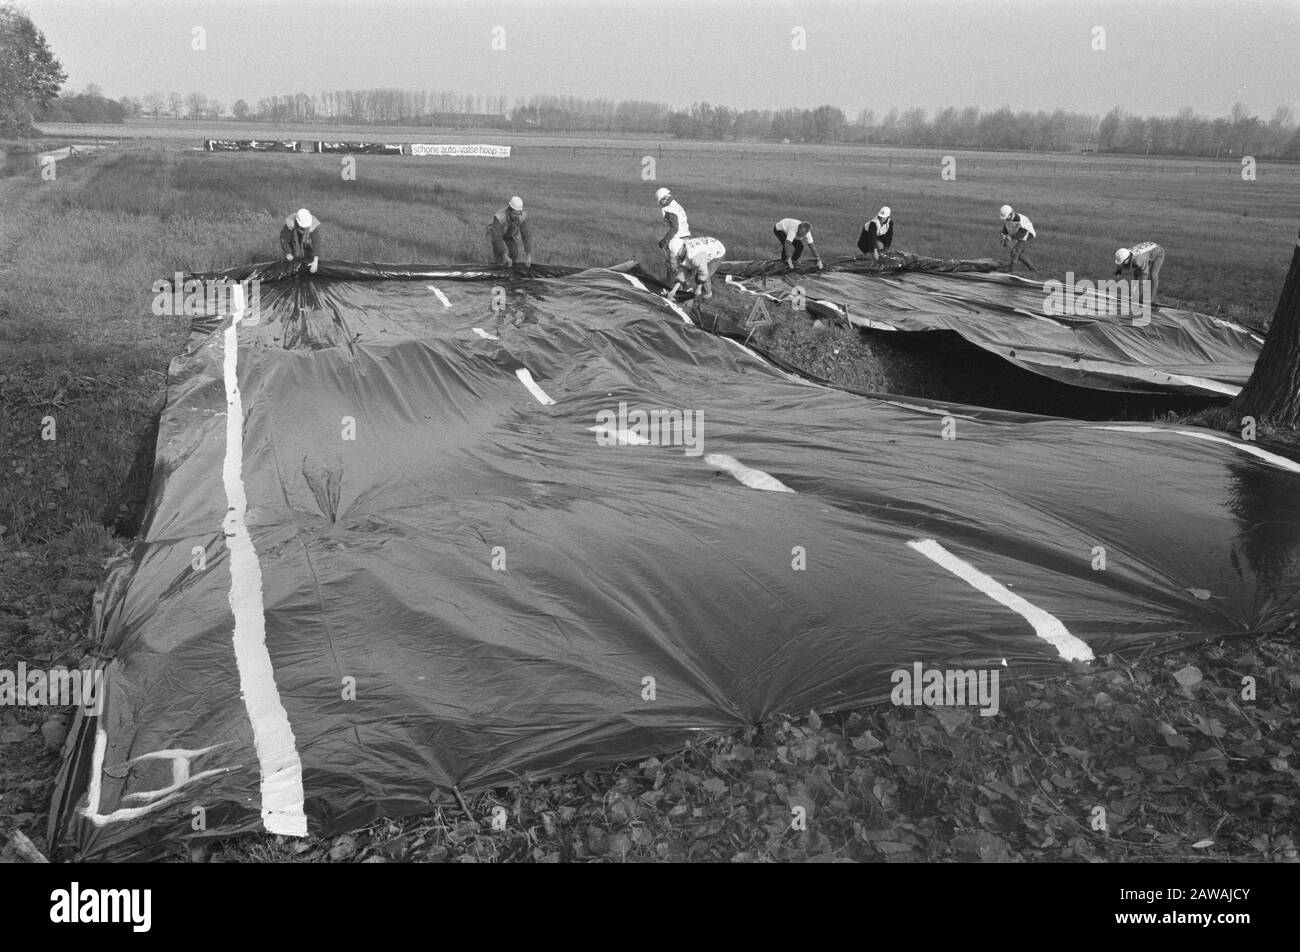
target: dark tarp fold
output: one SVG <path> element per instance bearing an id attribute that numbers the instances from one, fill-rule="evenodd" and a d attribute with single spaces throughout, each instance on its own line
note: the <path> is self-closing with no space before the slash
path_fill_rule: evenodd
<path id="1" fill-rule="evenodd" d="M 912 255 L 894 255 L 878 263 L 869 258 L 827 259 L 824 272 L 802 262 L 798 272 L 784 274 L 781 262 L 728 262 L 719 270 L 738 290 L 767 295 L 771 301 L 786 300 L 794 286 L 802 287 L 810 314 L 837 319 L 871 332 L 950 334 L 1027 370 L 1074 386 L 1129 393 L 1178 393 L 1227 398 L 1236 395 L 1249 377 L 1264 341 L 1260 334 L 1229 321 L 1185 310 L 1157 306 L 1148 312 L 1103 314 L 1108 304 L 1095 288 L 1078 282 L 1050 284 L 1010 275 L 987 273 L 995 261 L 946 262 Z M 1122 311 L 1118 295 L 1109 308 Z"/>

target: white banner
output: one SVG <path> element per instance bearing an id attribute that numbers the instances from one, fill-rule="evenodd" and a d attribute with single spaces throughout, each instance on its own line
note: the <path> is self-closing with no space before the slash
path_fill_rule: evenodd
<path id="1" fill-rule="evenodd" d="M 511 146 L 479 144 L 411 144 L 409 153 L 414 156 L 474 156 L 504 158 L 510 158 Z"/>

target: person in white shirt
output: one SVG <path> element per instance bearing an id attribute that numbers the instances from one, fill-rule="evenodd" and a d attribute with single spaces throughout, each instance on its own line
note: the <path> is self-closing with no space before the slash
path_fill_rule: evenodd
<path id="1" fill-rule="evenodd" d="M 891 209 L 887 206 L 880 209 L 875 218 L 865 223 L 857 243 L 859 250 L 864 254 L 871 253 L 875 260 L 879 260 L 882 250 L 887 253 L 891 247 L 894 234 Z"/>
<path id="2" fill-rule="evenodd" d="M 666 296 L 671 299 L 690 278 L 694 279 L 694 292 L 697 299 L 709 299 L 713 296 L 711 280 L 721 264 L 726 252 L 725 246 L 716 238 L 702 236 L 675 240 L 671 242 L 673 262 L 677 280 Z"/>
<path id="3" fill-rule="evenodd" d="M 667 277 L 671 281 L 675 268 L 673 257 L 669 244 L 673 239 L 685 239 L 690 237 L 688 217 L 682 206 L 674 199 L 670 190 L 663 186 L 655 192 L 655 198 L 667 227 L 657 246 L 664 251 Z"/>
<path id="4" fill-rule="evenodd" d="M 1155 306 L 1157 295 L 1159 272 L 1165 259 L 1165 251 L 1160 245 L 1147 240 L 1131 248 L 1120 248 L 1115 253 L 1115 277 L 1119 277 L 1122 272 L 1130 271 L 1138 281 L 1146 279 L 1150 280 L 1150 305 Z"/>
<path id="5" fill-rule="evenodd" d="M 774 235 L 781 244 L 782 258 L 788 270 L 792 270 L 799 261 L 805 246 L 814 255 L 819 271 L 824 265 L 815 247 L 810 223 L 794 218 L 783 218 L 774 225 Z"/>
<path id="6" fill-rule="evenodd" d="M 1001 234 L 1001 242 L 1003 246 L 1011 245 L 1010 258 L 1007 270 L 1012 273 L 1018 260 L 1031 271 L 1036 272 L 1036 268 L 1023 254 L 1024 247 L 1037 236 L 1032 222 L 1025 216 L 1016 212 L 1011 205 L 1002 205 L 1000 211 L 1000 217 L 1003 223 Z"/>

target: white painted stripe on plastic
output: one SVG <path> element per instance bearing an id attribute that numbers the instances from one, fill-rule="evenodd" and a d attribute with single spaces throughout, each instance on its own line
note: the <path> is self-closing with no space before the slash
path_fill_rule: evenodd
<path id="1" fill-rule="evenodd" d="M 674 300 L 667 298 L 662 295 L 655 295 L 670 306 L 685 323 L 690 324 L 694 326 L 694 323 L 688 315 Z M 641 280 L 632 275 L 625 272 L 612 272 L 624 278 L 634 287 L 646 293 L 652 293 Z"/>
<path id="2" fill-rule="evenodd" d="M 485 339 L 498 342 L 499 338 L 483 329 L 475 326 L 473 329 L 476 334 Z"/>
<path id="3" fill-rule="evenodd" d="M 649 290 L 644 283 L 634 276 L 625 272 L 613 272 L 620 275 L 637 289 L 649 293 Z"/>
<path id="4" fill-rule="evenodd" d="M 1094 659 L 1093 652 L 1087 644 L 1070 633 L 1059 619 L 1014 593 L 992 578 L 950 552 L 933 539 L 909 540 L 908 546 L 926 556 L 990 598 L 1024 617 L 1033 627 L 1036 635 L 1055 647 L 1063 659 L 1089 661 Z"/>
<path id="5" fill-rule="evenodd" d="M 540 388 L 533 379 L 529 370 L 521 367 L 516 372 L 516 376 L 537 400 L 544 405 L 551 405 L 556 402 Z"/>
<path id="6" fill-rule="evenodd" d="M 724 454 L 710 453 L 703 458 L 703 462 L 707 465 L 726 471 L 744 485 L 750 488 L 769 491 L 794 493 L 794 491 L 766 472 L 748 467 L 738 461 L 733 457 Z"/>
<path id="7" fill-rule="evenodd" d="M 600 424 L 588 428 L 588 430 L 615 442 L 619 445 L 651 445 L 650 439 L 634 431 L 623 429 L 615 429 L 606 424 Z"/>
<path id="8" fill-rule="evenodd" d="M 1169 430 L 1155 427 L 1139 426 L 1098 425 L 1091 428 L 1108 430 L 1141 433 L 1175 433 L 1180 435 L 1223 444 L 1261 459 L 1288 471 L 1300 473 L 1300 464 L 1289 459 L 1244 442 L 1235 441 L 1212 434 L 1189 430 Z"/>
<path id="9" fill-rule="evenodd" d="M 293 732 L 276 686 L 274 669 L 267 649 L 260 563 L 245 522 L 247 501 L 242 475 L 244 414 L 237 377 L 238 329 L 244 310 L 243 287 L 234 286 L 234 317 L 224 333 L 223 376 L 227 402 L 225 454 L 222 475 L 228 509 L 222 526 L 228 550 L 231 585 L 228 598 L 234 617 L 233 645 L 242 696 L 249 718 L 260 769 L 261 816 L 265 828 L 269 833 L 298 836 L 307 835 L 302 768 Z"/>
<path id="10" fill-rule="evenodd" d="M 448 297 L 440 289 L 430 284 L 427 288 L 434 293 L 443 305 L 445 307 L 450 307 L 451 303 Z"/>

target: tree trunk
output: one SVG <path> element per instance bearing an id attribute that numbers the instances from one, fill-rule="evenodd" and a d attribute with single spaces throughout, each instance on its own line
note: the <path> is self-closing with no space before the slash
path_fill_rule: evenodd
<path id="1" fill-rule="evenodd" d="M 1300 427 L 1300 238 L 1298 238 L 1284 286 L 1266 340 L 1249 381 L 1231 405 L 1232 411 L 1262 419 L 1266 418 L 1278 425 Z"/>

